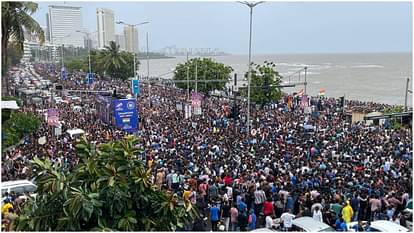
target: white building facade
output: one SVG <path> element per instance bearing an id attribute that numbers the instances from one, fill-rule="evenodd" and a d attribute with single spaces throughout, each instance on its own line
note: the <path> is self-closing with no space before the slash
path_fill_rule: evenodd
<path id="1" fill-rule="evenodd" d="M 82 31 L 82 18 L 81 7 L 71 6 L 67 6 L 49 5 L 49 11 L 47 15 L 48 23 L 47 21 L 48 31 L 48 35 L 51 43 L 56 45 L 60 45 L 62 44 L 67 45 L 71 45 L 75 47 L 84 47 L 84 39 L 82 34 L 76 31 Z"/>
<path id="2" fill-rule="evenodd" d="M 114 14 L 112 10 L 102 8 L 98 8 L 97 11 L 97 21 L 98 43 L 98 48 L 102 49 L 103 48 L 109 45 L 110 41 L 114 41 L 115 43 L 115 27 Z"/>
<path id="3" fill-rule="evenodd" d="M 125 26 L 124 28 L 125 44 L 125 48 L 127 50 L 125 51 L 138 53 L 138 31 L 136 27 L 129 26 Z"/>

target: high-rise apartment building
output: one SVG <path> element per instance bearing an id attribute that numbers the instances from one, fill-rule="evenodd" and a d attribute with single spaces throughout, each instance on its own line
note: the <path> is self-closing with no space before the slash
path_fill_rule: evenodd
<path id="1" fill-rule="evenodd" d="M 48 35 L 52 44 L 58 44 L 71 45 L 77 47 L 84 47 L 84 39 L 82 34 L 75 31 L 82 31 L 82 18 L 81 7 L 67 6 L 49 5 L 49 11 L 47 15 L 48 21 L 47 19 Z"/>
<path id="2" fill-rule="evenodd" d="M 115 38 L 116 44 L 120 46 L 120 50 L 124 50 L 126 49 L 125 44 L 125 36 L 123 35 L 115 35 Z"/>
<path id="3" fill-rule="evenodd" d="M 115 26 L 114 15 L 113 11 L 108 9 L 98 8 L 97 11 L 97 18 L 98 44 L 98 48 L 103 48 L 106 46 L 108 46 L 110 41 L 115 41 Z"/>
<path id="4" fill-rule="evenodd" d="M 129 52 L 133 52 L 138 53 L 138 32 L 137 28 L 130 26 L 126 26 L 124 27 L 125 45 L 125 49 Z"/>

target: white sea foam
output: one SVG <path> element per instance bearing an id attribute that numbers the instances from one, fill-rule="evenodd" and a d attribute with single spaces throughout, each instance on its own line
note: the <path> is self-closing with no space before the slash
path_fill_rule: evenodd
<path id="1" fill-rule="evenodd" d="M 361 65 L 351 66 L 351 68 L 384 68 L 384 66 L 372 64 L 368 64 L 366 65 Z"/>

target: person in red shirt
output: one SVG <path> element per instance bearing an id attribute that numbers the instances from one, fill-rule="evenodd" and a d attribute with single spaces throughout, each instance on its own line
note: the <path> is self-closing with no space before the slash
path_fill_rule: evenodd
<path id="1" fill-rule="evenodd" d="M 228 173 L 224 178 L 223 180 L 225 185 L 231 186 L 233 182 L 233 179 L 232 178 Z"/>
<path id="2" fill-rule="evenodd" d="M 272 200 L 269 196 L 266 201 L 264 203 L 263 212 L 265 217 L 274 215 L 274 209 Z"/>

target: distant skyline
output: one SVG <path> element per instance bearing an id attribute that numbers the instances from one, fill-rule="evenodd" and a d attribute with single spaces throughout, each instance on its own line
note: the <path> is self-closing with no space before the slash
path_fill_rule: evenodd
<path id="1" fill-rule="evenodd" d="M 253 24 L 252 53 L 257 54 L 321 53 L 365 53 L 388 52 L 412 52 L 412 2 L 266 2 L 254 8 L 253 15 Z M 48 5 L 69 5 L 82 7 L 83 27 L 91 32 L 97 30 L 97 23 L 96 8 L 106 8 L 114 11 L 115 21 L 120 20 L 133 24 L 147 21 L 151 23 L 138 28 L 140 48 L 145 40 L 145 33 L 149 32 L 150 50 L 157 50 L 174 45 L 179 48 L 217 48 L 225 52 L 236 54 L 248 54 L 249 18 L 249 8 L 236 2 L 38 2 L 39 10 L 33 16 L 42 26 L 46 26 L 46 14 L 48 10 Z M 123 26 L 115 25 L 115 34 L 123 34 Z"/>

